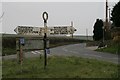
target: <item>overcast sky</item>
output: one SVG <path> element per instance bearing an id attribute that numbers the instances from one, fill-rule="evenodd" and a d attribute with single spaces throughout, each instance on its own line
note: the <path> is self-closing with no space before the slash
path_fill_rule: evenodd
<path id="1" fill-rule="evenodd" d="M 82 35 L 86 35 L 86 29 L 88 29 L 88 31 L 89 35 L 93 35 L 93 26 L 95 22 L 96 19 L 99 18 L 104 20 L 105 16 L 105 2 L 70 2 L 45 2 L 47 3 L 41 2 L 3 2 L 2 5 L 2 10 L 4 13 L 4 15 L 2 21 L 2 31 L 0 32 L 11 33 L 15 33 L 14 30 L 18 25 L 26 25 L 39 26 L 43 27 L 43 21 L 42 16 L 41 16 L 44 11 L 48 12 L 49 17 L 48 22 L 48 26 L 65 25 L 70 25 L 70 22 L 73 21 L 74 25 L 74 27 L 78 30 L 74 33 L 77 34 Z M 117 2 L 111 2 L 113 3 L 109 3 L 109 6 L 112 7 Z"/>

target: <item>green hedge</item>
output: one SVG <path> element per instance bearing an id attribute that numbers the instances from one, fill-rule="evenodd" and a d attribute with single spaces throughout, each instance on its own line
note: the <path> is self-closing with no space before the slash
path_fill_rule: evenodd
<path id="1" fill-rule="evenodd" d="M 2 37 L 2 53 L 3 57 L 5 55 L 15 54 L 16 52 L 16 37 Z M 48 37 L 48 38 L 50 42 L 50 48 L 53 47 L 59 46 L 67 44 L 71 44 L 76 43 L 84 42 L 84 40 L 74 39 L 70 37 Z"/>
<path id="2" fill-rule="evenodd" d="M 3 57 L 5 55 L 15 54 L 16 52 L 16 38 L 14 37 L 3 37 L 2 40 L 2 53 Z"/>

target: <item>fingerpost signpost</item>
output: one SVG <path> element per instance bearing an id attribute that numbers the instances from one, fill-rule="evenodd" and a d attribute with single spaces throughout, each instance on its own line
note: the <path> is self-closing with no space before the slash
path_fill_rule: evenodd
<path id="1" fill-rule="evenodd" d="M 44 69 L 46 69 L 47 63 L 47 54 L 50 54 L 49 45 L 48 35 L 49 36 L 59 36 L 63 35 L 64 36 L 68 35 L 72 35 L 73 38 L 73 33 L 77 30 L 73 27 L 73 23 L 72 21 L 70 26 L 57 26 L 47 27 L 48 14 L 47 12 L 43 12 L 42 16 L 44 24 L 44 27 L 28 26 L 19 26 L 14 29 L 14 30 L 17 34 L 16 41 L 16 49 L 18 56 L 18 60 L 22 67 L 24 52 L 27 51 L 42 50 L 44 50 Z"/>

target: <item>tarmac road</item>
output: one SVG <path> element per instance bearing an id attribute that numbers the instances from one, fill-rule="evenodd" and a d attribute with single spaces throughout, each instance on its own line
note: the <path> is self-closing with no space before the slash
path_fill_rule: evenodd
<path id="1" fill-rule="evenodd" d="M 91 50 L 87 48 L 86 49 L 85 43 L 83 44 L 84 43 L 80 44 L 76 44 L 64 46 L 62 46 L 51 49 L 51 54 L 56 55 L 72 56 L 75 56 L 88 58 L 92 58 L 100 60 L 102 60 L 110 62 L 117 63 L 118 65 L 118 55 L 107 53 L 99 52 Z"/>
<path id="2" fill-rule="evenodd" d="M 85 43 L 80 43 L 82 44 L 74 44 L 62 46 L 57 47 L 53 48 L 50 49 L 50 55 L 49 53 L 50 56 L 54 55 L 61 56 L 74 56 L 88 58 L 96 59 L 105 61 L 112 62 L 118 64 L 118 55 L 108 53 L 98 52 L 91 50 L 87 48 L 86 48 L 85 44 L 86 45 Z M 25 53 L 25 56 L 28 57 L 39 57 L 40 54 L 43 54 L 43 51 L 33 51 Z M 15 58 L 18 56 L 16 55 L 11 55 L 9 56 L 4 56 L 3 59 L 6 59 Z"/>

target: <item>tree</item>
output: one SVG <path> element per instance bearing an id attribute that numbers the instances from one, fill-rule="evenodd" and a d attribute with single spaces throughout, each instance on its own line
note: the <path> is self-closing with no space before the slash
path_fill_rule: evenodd
<path id="1" fill-rule="evenodd" d="M 120 27 L 120 0 L 113 8 L 111 15 L 112 16 L 111 19 L 112 20 L 114 25 L 116 26 L 114 27 Z"/>
<path id="2" fill-rule="evenodd" d="M 93 34 L 94 32 L 93 39 L 96 41 L 101 40 L 103 37 L 103 28 L 102 30 L 103 25 L 103 21 L 100 19 L 96 19 L 96 21 L 94 25 L 94 27 Z"/>

